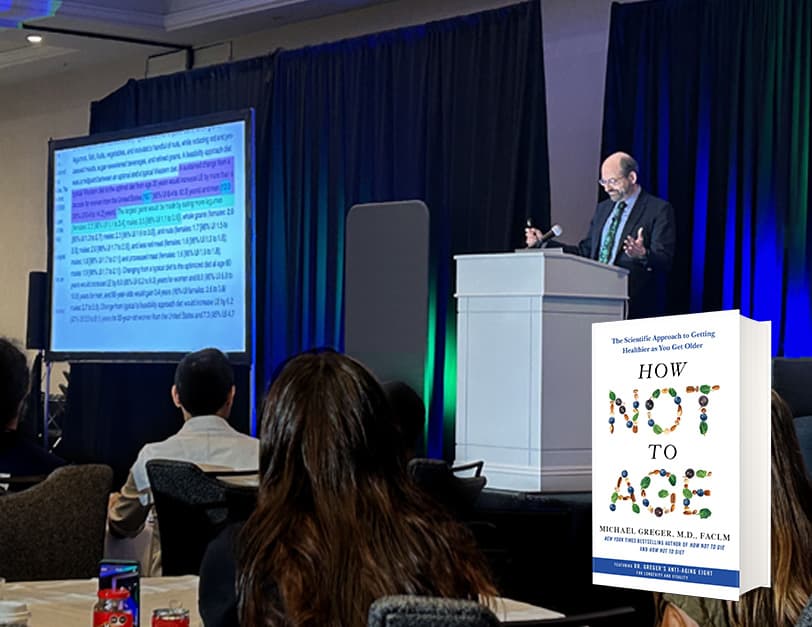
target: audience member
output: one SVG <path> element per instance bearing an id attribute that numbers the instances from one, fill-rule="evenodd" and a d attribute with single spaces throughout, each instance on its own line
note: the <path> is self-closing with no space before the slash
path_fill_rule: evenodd
<path id="1" fill-rule="evenodd" d="M 65 461 L 47 452 L 35 442 L 28 439 L 17 430 L 24 403 L 29 391 L 30 375 L 25 355 L 8 339 L 0 338 L 0 473 L 16 476 L 31 476 L 46 475 L 59 466 L 65 465 Z M 13 490 L 14 485 L 8 489 Z"/>
<path id="2" fill-rule="evenodd" d="M 141 531 L 153 503 L 145 464 L 151 459 L 170 459 L 236 470 L 253 470 L 257 468 L 259 456 L 259 441 L 232 428 L 228 422 L 235 394 L 233 370 L 226 356 L 218 349 L 208 348 L 185 356 L 177 367 L 171 392 L 173 402 L 182 412 L 184 424 L 176 434 L 163 441 L 145 445 L 140 451 L 121 491 L 111 497 L 109 509 L 109 527 L 112 534 L 121 537 L 134 537 Z M 156 575 L 161 567 L 157 525 L 153 533 L 152 551 L 153 563 L 148 572 Z"/>
<path id="3" fill-rule="evenodd" d="M 795 625 L 812 592 L 812 488 L 806 474 L 790 409 L 779 395 L 772 391 L 772 470 L 771 474 L 772 488 L 771 520 L 772 530 L 771 556 L 772 562 L 772 586 L 768 588 L 757 588 L 743 595 L 738 602 L 728 602 L 720 600 L 669 594 L 657 595 L 658 609 L 661 616 L 660 627 L 788 627 Z"/>
<path id="4" fill-rule="evenodd" d="M 392 416 L 400 430 L 405 447 L 405 453 L 407 461 L 417 456 L 417 452 L 421 446 L 421 441 L 425 423 L 425 406 L 421 398 L 412 387 L 401 381 L 389 381 L 381 385 L 388 401 Z"/>
<path id="5" fill-rule="evenodd" d="M 402 441 L 380 385 L 362 365 L 348 357 L 327 351 L 302 354 L 288 362 L 270 387 L 264 406 L 261 431 L 260 480 L 257 509 L 239 532 L 231 527 L 210 545 L 201 568 L 199 599 L 201 616 L 208 627 L 231 625 L 278 625 L 356 627 L 365 625 L 369 606 L 376 598 L 397 593 L 473 599 L 495 593 L 483 560 L 469 533 L 425 497 L 407 478 Z"/>

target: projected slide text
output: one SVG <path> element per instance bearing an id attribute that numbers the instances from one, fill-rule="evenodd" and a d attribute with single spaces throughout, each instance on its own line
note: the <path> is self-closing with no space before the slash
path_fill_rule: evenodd
<path id="1" fill-rule="evenodd" d="M 226 351 L 245 351 L 246 291 L 246 200 L 245 121 L 239 121 L 54 151 L 52 296 L 51 351 L 180 352 L 211 345 Z"/>

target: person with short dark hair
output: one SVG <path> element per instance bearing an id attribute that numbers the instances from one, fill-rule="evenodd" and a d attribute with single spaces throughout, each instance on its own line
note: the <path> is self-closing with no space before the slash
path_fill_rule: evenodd
<path id="1" fill-rule="evenodd" d="M 401 381 L 394 380 L 382 383 L 382 387 L 390 407 L 394 419 L 400 431 L 404 444 L 406 459 L 410 460 L 416 456 L 425 424 L 425 405 L 422 399 L 412 387 Z"/>
<path id="2" fill-rule="evenodd" d="M 147 461 L 154 459 L 169 459 L 233 470 L 257 470 L 260 443 L 256 438 L 240 433 L 228 424 L 235 394 L 233 370 L 226 355 L 213 347 L 185 355 L 177 367 L 171 392 L 173 402 L 183 413 L 184 425 L 176 434 L 163 441 L 145 445 L 140 451 L 120 492 L 111 497 L 109 509 L 109 527 L 112 534 L 121 537 L 134 537 L 141 531 L 152 505 L 152 498 L 146 468 Z M 153 534 L 153 564 L 148 571 L 154 574 L 159 571 L 160 554 L 156 528 Z"/>
<path id="3" fill-rule="evenodd" d="M 243 625 L 322 625 L 356 627 L 365 626 L 369 605 L 380 596 L 399 594 L 424 595 L 476 600 L 496 594 L 488 570 L 471 534 L 419 490 L 408 478 L 403 452 L 403 442 L 379 383 L 367 369 L 351 358 L 328 350 L 301 354 L 288 362 L 270 387 L 264 404 L 261 433 L 260 478 L 257 508 L 240 531 L 231 526 L 210 545 L 201 566 L 199 596 L 200 616 L 208 627 Z"/>
<path id="4" fill-rule="evenodd" d="M 217 349 L 208 348 L 185 356 L 178 365 L 174 376 L 173 399 L 176 405 L 181 408 L 192 417 L 215 414 L 228 404 L 228 412 L 225 417 L 230 413 L 231 403 L 235 392 L 233 370 L 225 355 Z"/>
<path id="5" fill-rule="evenodd" d="M 0 338 L 0 473 L 16 476 L 32 476 L 47 475 L 56 468 L 65 465 L 65 461 L 46 451 L 35 442 L 28 439 L 18 431 L 19 420 L 27 397 L 29 393 L 30 375 L 26 357 L 11 341 L 5 338 Z"/>

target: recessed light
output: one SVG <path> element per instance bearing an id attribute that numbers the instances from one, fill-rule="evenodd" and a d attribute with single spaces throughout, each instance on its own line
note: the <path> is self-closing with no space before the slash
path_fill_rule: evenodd
<path id="1" fill-rule="evenodd" d="M 38 44 L 42 42 L 43 38 L 41 35 L 35 35 L 31 34 L 26 36 L 26 40 L 30 43 L 34 44 Z"/>

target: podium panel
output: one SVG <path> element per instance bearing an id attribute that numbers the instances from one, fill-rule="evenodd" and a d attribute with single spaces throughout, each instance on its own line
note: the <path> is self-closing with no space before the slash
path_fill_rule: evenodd
<path id="1" fill-rule="evenodd" d="M 587 491 L 591 489 L 591 323 L 623 319 L 626 311 L 628 271 L 553 249 L 515 253 L 457 256 L 457 396 L 455 464 L 484 459 L 489 487 L 526 491 Z"/>

